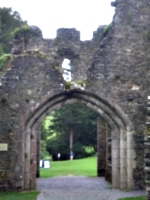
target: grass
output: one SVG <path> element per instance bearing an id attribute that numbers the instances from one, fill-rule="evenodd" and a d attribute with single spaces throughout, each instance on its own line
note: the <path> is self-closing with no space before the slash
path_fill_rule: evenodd
<path id="1" fill-rule="evenodd" d="M 52 161 L 51 163 L 51 167 L 50 169 L 46 169 L 42 168 L 40 170 L 41 178 L 48 178 L 48 177 L 73 175 L 78 176 L 96 177 L 97 175 L 97 157 L 91 157 L 87 158 L 69 161 Z M 146 200 L 146 197 L 131 197 L 127 198 L 123 198 L 117 200 Z M 108 189 L 111 189 L 111 185 L 110 185 Z"/>
<path id="2" fill-rule="evenodd" d="M 146 197 L 142 196 L 140 197 L 132 197 L 120 198 L 117 200 L 146 200 Z"/>
<path id="3" fill-rule="evenodd" d="M 79 176 L 96 177 L 97 175 L 97 157 L 91 157 L 87 158 L 74 160 L 60 161 L 53 161 L 50 163 L 51 167 L 51 168 L 48 169 L 40 168 L 40 176 L 41 178 L 45 178 L 57 176 L 65 176 L 72 175 Z"/>
<path id="4" fill-rule="evenodd" d="M 0 200 L 36 200 L 37 196 L 40 192 L 38 191 L 33 191 L 31 192 L 0 192 Z"/>
<path id="5" fill-rule="evenodd" d="M 48 169 L 40 168 L 41 178 L 45 178 L 57 176 L 63 176 L 72 175 L 79 176 L 96 177 L 97 175 L 97 157 L 91 157 L 87 158 L 75 160 L 61 161 L 52 161 L 51 164 L 51 168 Z M 37 196 L 39 193 L 38 191 L 34 191 L 32 192 L 0 192 L 0 200 L 36 200 Z M 121 198 L 117 200 L 146 200 L 146 197 L 140 196 L 142 197 L 135 197 Z M 110 189 L 112 188 L 107 188 Z"/>

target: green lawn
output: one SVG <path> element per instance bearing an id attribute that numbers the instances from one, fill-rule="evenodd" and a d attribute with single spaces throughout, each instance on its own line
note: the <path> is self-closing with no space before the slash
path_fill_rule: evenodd
<path id="1" fill-rule="evenodd" d="M 87 158 L 75 160 L 59 161 L 52 161 L 51 164 L 51 168 L 48 169 L 40 168 L 40 177 L 43 178 L 58 176 L 63 176 L 72 175 L 81 176 L 96 177 L 97 175 L 97 157 L 91 157 Z"/>
<path id="2" fill-rule="evenodd" d="M 0 192 L 0 200 L 36 200 L 37 197 L 40 192 L 36 191 L 32 191 L 34 192 Z"/>
<path id="3" fill-rule="evenodd" d="M 96 177 L 97 175 L 97 157 L 92 157 L 88 158 L 76 160 L 60 161 L 52 161 L 51 164 L 51 168 L 48 169 L 40 168 L 41 178 L 45 178 L 57 176 L 63 176 L 72 175 L 81 176 Z M 34 191 L 35 192 L 0 192 L 0 200 L 36 200 L 37 196 L 39 193 L 38 191 Z M 146 197 L 132 197 L 128 198 L 123 198 L 117 200 L 146 200 Z"/>
<path id="4" fill-rule="evenodd" d="M 146 197 L 140 196 L 142 197 L 133 197 L 123 198 L 117 199 L 120 200 L 146 200 Z"/>

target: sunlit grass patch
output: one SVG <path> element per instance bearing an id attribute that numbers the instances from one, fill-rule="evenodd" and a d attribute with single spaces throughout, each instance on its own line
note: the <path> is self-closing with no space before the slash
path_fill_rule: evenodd
<path id="1" fill-rule="evenodd" d="M 38 191 L 33 191 L 31 192 L 0 192 L 0 200 L 36 200 L 37 197 L 40 192 Z"/>
<path id="2" fill-rule="evenodd" d="M 91 158 L 78 159 L 74 160 L 60 161 L 54 161 L 50 162 L 50 164 L 51 168 L 46 169 L 42 168 L 40 170 L 40 176 L 41 178 L 45 178 L 57 176 L 66 176 L 70 175 L 79 176 L 96 177 L 97 175 L 97 157 L 89 157 Z"/>
<path id="3" fill-rule="evenodd" d="M 142 196 L 138 197 L 132 197 L 120 198 L 117 200 L 146 200 L 146 197 Z"/>

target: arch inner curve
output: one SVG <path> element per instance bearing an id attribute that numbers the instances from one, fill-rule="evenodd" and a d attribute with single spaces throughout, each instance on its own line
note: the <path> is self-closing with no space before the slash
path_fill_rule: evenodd
<path id="1" fill-rule="evenodd" d="M 122 111 L 116 104 L 114 106 L 105 100 L 89 92 L 78 90 L 72 90 L 70 91 L 66 91 L 49 97 L 27 117 L 24 126 L 27 133 L 36 133 L 40 124 L 43 120 L 49 113 L 55 109 L 67 104 L 76 103 L 83 104 L 94 111 L 98 113 L 108 124 L 111 129 L 111 137 L 112 141 L 111 145 L 112 151 L 111 155 L 112 159 L 112 184 L 113 188 L 118 188 L 122 189 L 127 188 L 132 189 L 134 186 L 132 175 L 134 166 L 127 167 L 127 165 L 131 165 L 133 158 L 129 155 L 133 155 L 130 153 L 135 151 L 130 144 L 133 137 L 133 133 L 130 129 L 130 122 Z M 30 141 L 30 137 L 28 137 L 28 143 L 33 144 Z M 26 173 L 26 165 L 24 170 Z"/>

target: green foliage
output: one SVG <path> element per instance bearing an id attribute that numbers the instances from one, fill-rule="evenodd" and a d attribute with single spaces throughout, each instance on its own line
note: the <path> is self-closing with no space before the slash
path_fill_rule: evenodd
<path id="1" fill-rule="evenodd" d="M 103 32 L 103 36 L 105 37 L 108 33 L 111 28 L 112 28 L 112 24 L 108 24 L 110 25 L 104 27 Z"/>
<path id="2" fill-rule="evenodd" d="M 0 42 L 0 57 L 4 54 L 3 50 L 3 46 Z"/>
<path id="3" fill-rule="evenodd" d="M 80 159 L 68 161 L 54 161 L 50 162 L 51 168 L 49 169 L 40 168 L 40 176 L 41 178 L 45 178 L 57 176 L 65 176 L 70 175 L 79 176 L 96 177 L 97 175 L 97 158 L 95 157 L 90 157 L 88 158 Z"/>
<path id="4" fill-rule="evenodd" d="M 20 34 L 21 28 L 15 28 L 11 33 L 12 36 L 14 37 L 18 35 L 19 32 Z"/>
<path id="5" fill-rule="evenodd" d="M 31 28 L 27 25 L 23 25 L 22 28 L 24 32 L 28 32 L 30 29 Z"/>
<path id="6" fill-rule="evenodd" d="M 70 149 L 69 150 L 70 138 L 70 132 L 72 128 L 73 134 L 73 151 L 75 155 L 75 159 L 86 157 L 89 155 L 95 154 L 96 150 L 97 130 L 97 120 L 98 114 L 94 112 L 86 107 L 82 105 L 76 104 L 71 104 L 62 107 L 54 111 L 51 115 L 52 117 L 50 121 L 49 130 L 48 135 L 43 128 L 42 134 L 42 138 L 43 136 L 46 140 L 46 144 L 48 152 L 53 155 L 53 159 L 56 160 L 57 158 L 57 154 L 61 152 L 61 160 L 68 159 L 69 159 L 69 155 Z M 86 151 L 86 147 L 90 147 L 94 149 L 94 151 L 90 152 Z M 45 138 L 44 134 L 47 134 L 46 138 Z"/>
<path id="7" fill-rule="evenodd" d="M 20 29 L 18 28 L 20 27 L 27 24 L 27 22 L 22 20 L 19 13 L 17 11 L 13 11 L 11 10 L 13 9 L 4 7 L 5 8 L 0 8 L 0 45 L 1 43 L 0 52 L 3 48 L 4 53 L 10 53 L 12 48 L 12 43 L 13 35 L 11 34 L 14 30 L 16 28 Z"/>
<path id="8" fill-rule="evenodd" d="M 65 88 L 66 90 L 70 90 L 72 85 L 76 84 L 75 83 L 83 87 L 88 84 L 89 84 L 87 80 L 76 80 L 74 81 L 69 81 L 65 82 Z"/>
<path id="9" fill-rule="evenodd" d="M 58 153 L 61 153 L 61 160 L 64 160 L 69 159 L 69 151 L 70 153 L 69 146 L 69 137 L 67 138 L 63 137 L 63 135 L 59 135 L 61 136 L 55 136 L 54 138 L 54 136 L 50 139 L 46 141 L 47 147 L 47 151 L 52 155 L 52 159 L 55 160 L 57 160 L 57 157 Z"/>
<path id="10" fill-rule="evenodd" d="M 76 80 L 78 81 L 74 81 L 79 85 L 83 86 L 88 83 L 87 82 L 86 80 L 85 80 Z"/>
<path id="11" fill-rule="evenodd" d="M 28 35 L 30 28 L 28 25 L 22 25 L 22 27 L 20 28 L 13 29 L 15 30 L 11 33 L 14 37 L 18 36 L 21 31 L 23 31 L 24 35 L 24 38 L 27 39 L 28 37 Z"/>
<path id="12" fill-rule="evenodd" d="M 146 197 L 142 196 L 140 197 L 132 197 L 120 198 L 117 200 L 146 200 Z"/>
<path id="13" fill-rule="evenodd" d="M 0 71 L 2 69 L 5 63 L 5 62 L 7 59 L 11 54 L 5 54 L 1 56 L 0 59 Z"/>
<path id="14" fill-rule="evenodd" d="M 71 89 L 72 82 L 68 81 L 69 82 L 65 82 L 65 89 L 67 90 Z"/>
<path id="15" fill-rule="evenodd" d="M 61 72 L 59 67 L 55 65 L 53 67 L 56 71 L 60 73 Z"/>
<path id="16" fill-rule="evenodd" d="M 33 191 L 31 192 L 0 192 L 0 199 L 3 200 L 28 200 L 26 199 L 31 200 L 36 200 L 38 195 L 40 192 L 38 191 Z"/>
<path id="17" fill-rule="evenodd" d="M 48 153 L 46 150 L 46 142 L 43 140 L 41 140 L 40 145 L 40 159 L 45 159 L 45 158 Z"/>
<path id="18" fill-rule="evenodd" d="M 90 155 L 94 155 L 95 153 L 95 149 L 93 147 L 89 147 L 85 146 L 84 148 L 86 153 Z"/>

